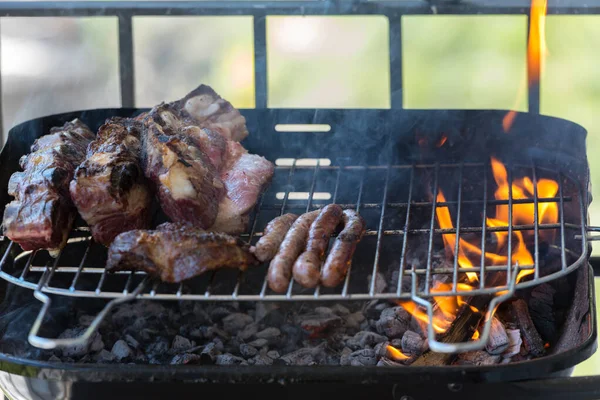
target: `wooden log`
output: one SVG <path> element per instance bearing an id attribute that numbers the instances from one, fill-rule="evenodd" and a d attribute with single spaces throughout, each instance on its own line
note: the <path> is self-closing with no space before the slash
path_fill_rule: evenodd
<path id="1" fill-rule="evenodd" d="M 519 327 L 525 350 L 530 354 L 536 357 L 541 356 L 545 354 L 544 342 L 535 327 L 529 313 L 528 307 L 524 300 L 520 299 L 517 299 L 510 304 L 511 313 L 513 320 Z"/>
<path id="2" fill-rule="evenodd" d="M 544 341 L 547 342 L 554 343 L 558 338 L 558 330 L 554 310 L 554 296 L 556 291 L 551 285 L 544 283 L 534 288 L 531 292 L 528 303 L 530 315 L 535 327 Z"/>
<path id="3" fill-rule="evenodd" d="M 509 346 L 509 339 L 503 324 L 497 317 L 493 317 L 491 323 L 491 327 L 489 339 L 486 345 L 486 350 L 489 354 L 496 355 L 502 354 Z"/>
<path id="4" fill-rule="evenodd" d="M 458 354 L 456 364 L 461 365 L 477 365 L 477 366 L 498 364 L 501 359 L 501 355 L 490 355 L 487 351 L 479 350 L 478 351 L 474 351 L 463 353 Z"/>

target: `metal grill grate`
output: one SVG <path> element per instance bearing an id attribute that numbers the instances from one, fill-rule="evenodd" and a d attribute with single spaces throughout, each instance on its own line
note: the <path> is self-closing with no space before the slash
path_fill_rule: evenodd
<path id="1" fill-rule="evenodd" d="M 462 281 L 466 272 L 476 272 L 479 284 L 468 296 L 491 294 L 530 286 L 562 276 L 581 265 L 586 260 L 587 246 L 585 230 L 586 210 L 582 190 L 578 183 L 562 174 L 532 165 L 525 167 L 516 165 L 508 168 L 510 183 L 514 175 L 531 177 L 536 189 L 539 176 L 555 179 L 559 183 L 558 197 L 538 198 L 536 190 L 532 199 L 494 200 L 490 194 L 489 165 L 477 163 L 373 166 L 322 166 L 317 159 L 312 165 L 277 166 L 273 183 L 256 207 L 249 229 L 242 237 L 253 244 L 261 235 L 261 231 L 270 219 L 285 212 L 303 213 L 332 202 L 358 210 L 367 221 L 367 233 L 357 249 L 352 266 L 343 284 L 337 289 L 319 288 L 308 290 L 291 281 L 286 294 L 275 294 L 268 288 L 266 280 L 267 264 L 242 273 L 231 270 L 219 270 L 177 285 L 149 281 L 143 272 L 107 274 L 103 266 L 107 251 L 91 239 L 87 227 L 75 228 L 67 245 L 56 259 L 50 258 L 45 251 L 22 252 L 16 244 L 9 243 L 0 263 L 0 276 L 12 283 L 51 294 L 97 298 L 115 298 L 130 297 L 133 290 L 140 298 L 163 300 L 217 300 L 221 301 L 304 300 L 430 299 L 433 275 L 446 274 L 453 287 L 445 292 L 436 292 L 435 296 L 458 296 L 457 283 Z M 508 259 L 513 248 L 513 232 L 524 231 L 533 232 L 533 242 L 528 244 L 535 261 L 533 265 L 491 265 L 483 255 L 489 246 L 490 232 L 508 231 Z M 482 243 L 480 265 L 470 268 L 461 268 L 456 258 L 448 261 L 443 252 L 442 234 L 453 233 Z M 490 208 L 506 203 L 511 211 L 516 204 L 533 204 L 535 224 L 486 227 L 485 220 Z M 558 223 L 542 223 L 538 221 L 538 204 L 553 203 L 558 206 Z M 436 209 L 440 207 L 448 207 L 453 217 L 453 229 L 437 229 Z M 486 286 L 486 279 L 493 271 L 506 273 L 506 285 L 491 287 Z M 534 269 L 531 279 L 514 284 L 514 279 L 520 270 Z M 542 231 L 554 232 L 554 243 L 547 243 L 539 238 Z M 441 185 L 447 197 L 447 202 L 436 202 L 436 196 Z"/>

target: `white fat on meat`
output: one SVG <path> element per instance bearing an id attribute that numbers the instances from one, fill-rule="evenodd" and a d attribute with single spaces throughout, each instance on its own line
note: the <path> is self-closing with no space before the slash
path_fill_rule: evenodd
<path id="1" fill-rule="evenodd" d="M 192 184 L 188 178 L 188 175 L 183 164 L 176 164 L 171 167 L 168 172 L 159 176 L 160 181 L 170 192 L 174 200 L 184 199 L 194 197 L 196 196 L 196 192 Z"/>

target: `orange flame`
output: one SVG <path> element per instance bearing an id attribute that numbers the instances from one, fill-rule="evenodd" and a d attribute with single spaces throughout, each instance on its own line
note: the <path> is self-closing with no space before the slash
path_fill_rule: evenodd
<path id="1" fill-rule="evenodd" d="M 533 86 L 539 81 L 542 74 L 547 53 L 547 47 L 545 37 L 545 17 L 547 13 L 547 0 L 531 0 L 529 33 L 527 53 L 527 75 L 529 87 Z M 504 132 L 508 132 L 511 128 L 517 115 L 515 111 L 509 111 L 503 119 L 502 124 Z M 517 98 L 517 105 L 525 94 L 525 82 L 522 82 Z"/>
<path id="2" fill-rule="evenodd" d="M 410 358 L 409 356 L 404 354 L 398 349 L 390 345 L 387 345 L 386 350 L 387 348 L 387 352 L 391 357 L 391 358 L 397 361 L 401 361 Z"/>
<path id="3" fill-rule="evenodd" d="M 477 330 L 473 333 L 472 337 L 472 341 L 473 340 L 475 341 L 479 339 L 480 335 L 480 334 L 478 330 Z"/>

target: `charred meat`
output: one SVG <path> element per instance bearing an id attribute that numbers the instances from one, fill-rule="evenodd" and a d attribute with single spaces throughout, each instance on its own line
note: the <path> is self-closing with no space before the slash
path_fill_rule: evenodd
<path id="1" fill-rule="evenodd" d="M 84 159 L 88 144 L 94 139 L 94 135 L 87 126 L 76 119 L 66 123 L 61 127 L 52 128 L 49 134 L 37 139 L 31 147 L 31 153 L 20 158 L 20 165 L 23 171 L 14 173 L 9 180 L 8 194 L 16 198 L 6 206 L 3 219 L 4 234 L 26 250 L 48 249 L 55 250 L 62 248 L 66 242 L 76 212 L 69 196 L 69 183 L 73 177 L 75 169 Z"/>
<path id="2" fill-rule="evenodd" d="M 238 268 L 244 271 L 247 267 L 258 263 L 249 250 L 249 246 L 240 240 L 225 234 L 206 232 L 200 229 L 178 224 L 169 224 L 154 230 L 136 230 L 123 233 L 117 236 L 109 248 L 108 258 L 106 267 L 108 271 L 131 270 L 141 270 L 166 282 L 177 283 L 201 274 L 207 271 L 223 268 Z"/>
<path id="3" fill-rule="evenodd" d="M 89 146 L 86 160 L 76 170 L 75 177 L 70 184 L 71 197 L 83 219 L 87 222 L 96 241 L 106 246 L 120 233 L 134 229 L 149 228 L 149 209 L 152 197 L 140 165 L 141 136 L 142 124 L 132 119 L 114 118 L 109 120 L 100 128 L 96 139 Z"/>

